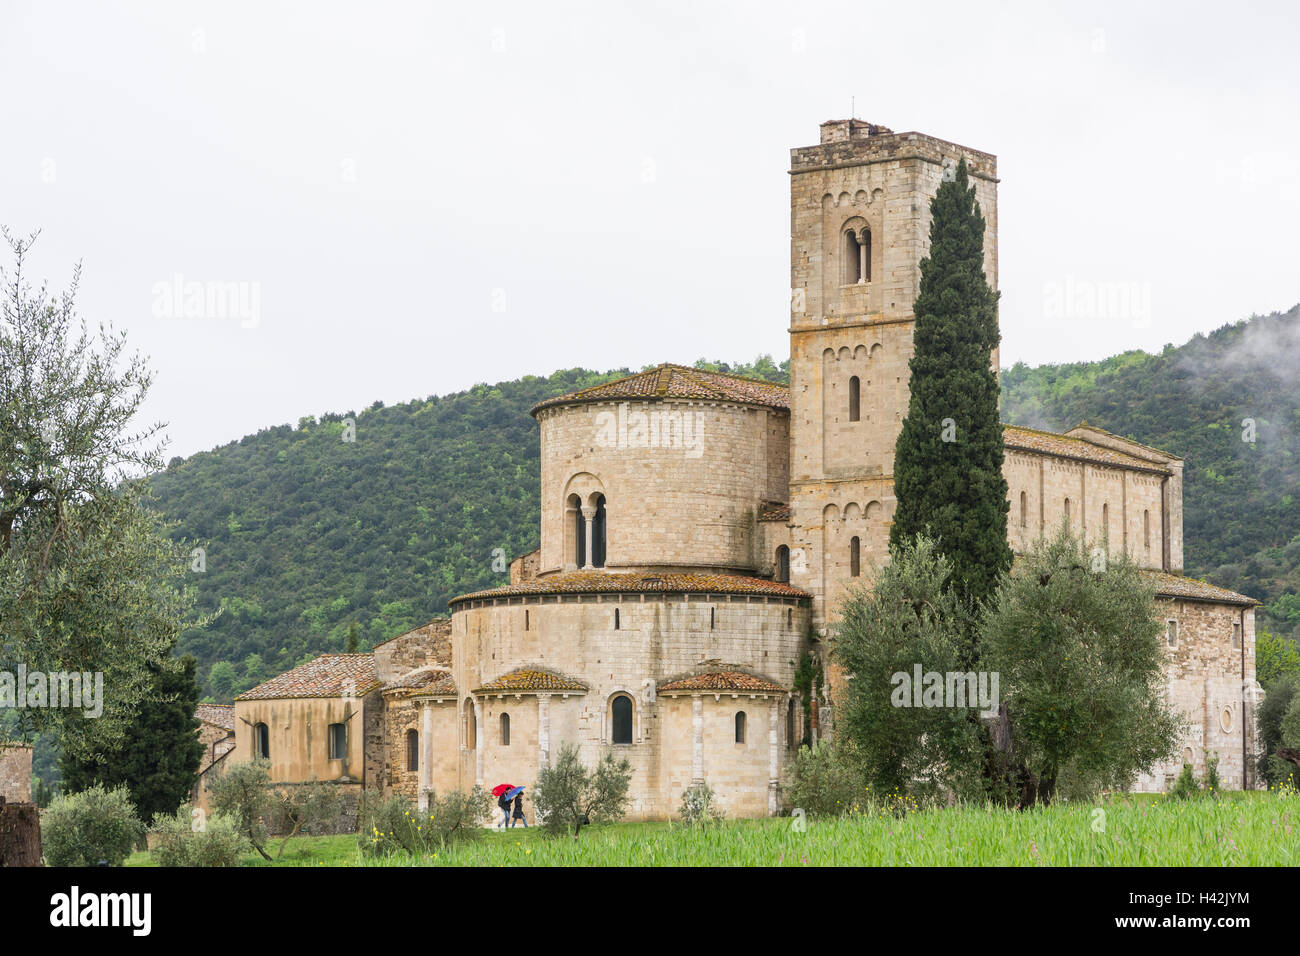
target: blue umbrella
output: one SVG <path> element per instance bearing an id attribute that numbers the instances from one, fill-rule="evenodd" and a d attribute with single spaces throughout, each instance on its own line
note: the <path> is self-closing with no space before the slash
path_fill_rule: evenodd
<path id="1" fill-rule="evenodd" d="M 525 788 L 522 786 L 516 786 L 505 793 L 505 798 L 508 800 L 512 800 L 519 794 L 523 792 Z"/>

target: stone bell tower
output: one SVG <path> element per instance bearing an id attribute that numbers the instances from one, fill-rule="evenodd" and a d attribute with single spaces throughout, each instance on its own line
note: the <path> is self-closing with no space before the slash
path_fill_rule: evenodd
<path id="1" fill-rule="evenodd" d="M 791 583 L 814 594 L 814 626 L 820 630 L 833 618 L 845 584 L 887 559 L 889 526 L 895 506 L 892 483 L 894 445 L 908 404 L 909 360 L 912 354 L 913 304 L 919 290 L 920 260 L 928 254 L 931 198 L 964 157 L 986 222 L 985 271 L 991 287 L 997 288 L 997 181 L 995 156 L 914 132 L 899 133 L 856 119 L 823 122 L 819 144 L 791 150 L 791 468 Z"/>

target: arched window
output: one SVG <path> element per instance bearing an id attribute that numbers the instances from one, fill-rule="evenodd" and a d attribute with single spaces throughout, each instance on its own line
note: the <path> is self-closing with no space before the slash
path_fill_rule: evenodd
<path id="1" fill-rule="evenodd" d="M 855 284 L 861 281 L 861 251 L 857 237 L 852 230 L 848 230 L 844 233 L 843 242 L 843 274 L 842 285 L 848 285 Z"/>
<path id="2" fill-rule="evenodd" d="M 1020 494 L 1020 524 L 1022 528 L 1027 526 L 1028 521 L 1027 508 L 1027 493 L 1023 491 Z"/>
<path id="3" fill-rule="evenodd" d="M 1102 512 L 1102 534 L 1103 540 L 1108 540 L 1109 534 L 1109 508 L 1108 503 L 1103 503 Z"/>
<path id="4" fill-rule="evenodd" d="M 269 750 L 269 729 L 267 724 L 263 723 L 257 723 L 254 728 L 254 750 L 256 758 L 269 759 L 270 755 Z"/>
<path id="5" fill-rule="evenodd" d="M 419 736 L 417 730 L 411 729 L 406 733 L 407 767 L 408 771 L 414 772 L 419 770 Z"/>
<path id="6" fill-rule="evenodd" d="M 787 609 L 787 628 L 793 629 L 793 607 Z"/>
<path id="7" fill-rule="evenodd" d="M 860 420 L 860 380 L 858 376 L 852 376 L 849 380 L 849 406 L 848 413 L 850 422 L 856 422 Z"/>
<path id="8" fill-rule="evenodd" d="M 620 617 L 621 617 L 619 608 L 615 608 L 614 613 L 614 621 L 613 625 L 615 630 L 620 629 L 621 622 Z"/>
<path id="9" fill-rule="evenodd" d="M 464 706 L 465 748 L 473 751 L 476 747 L 476 718 L 473 699 L 466 699 Z"/>
<path id="10" fill-rule="evenodd" d="M 633 740 L 633 701 L 627 694 L 619 694 L 612 699 L 611 706 L 611 718 L 612 728 L 611 739 L 613 744 L 631 744 Z"/>
<path id="11" fill-rule="evenodd" d="M 714 629 L 716 622 L 716 607 L 710 607 L 710 629 Z"/>
<path id="12" fill-rule="evenodd" d="M 528 609 L 525 609 L 525 630 L 530 630 L 530 614 Z"/>
<path id="13" fill-rule="evenodd" d="M 855 577 L 860 576 L 860 541 L 859 537 L 855 536 L 850 540 L 850 576 Z"/>
<path id="14" fill-rule="evenodd" d="M 603 568 L 606 562 L 606 500 L 604 495 L 598 495 L 596 502 L 596 510 L 592 522 L 592 567 Z"/>
<path id="15" fill-rule="evenodd" d="M 1144 549 L 1149 550 L 1151 546 L 1150 523 L 1150 514 L 1149 510 L 1144 510 L 1143 515 Z"/>
<path id="16" fill-rule="evenodd" d="M 1064 521 L 1067 528 L 1070 528 L 1071 516 L 1071 502 L 1068 497 L 1064 499 Z"/>
<path id="17" fill-rule="evenodd" d="M 347 754 L 347 742 L 346 725 L 341 723 L 336 723 L 328 725 L 329 759 L 334 760 L 346 759 Z"/>
<path id="18" fill-rule="evenodd" d="M 745 744 L 746 716 L 744 711 L 738 711 L 735 716 L 735 743 L 740 744 Z"/>
<path id="19" fill-rule="evenodd" d="M 789 547 L 781 544 L 776 550 L 776 581 L 784 583 L 789 581 L 790 572 Z"/>
<path id="20" fill-rule="evenodd" d="M 849 229 L 845 231 L 843 239 L 843 284 L 848 285 L 869 282 L 871 278 L 870 272 L 871 248 L 871 234 L 867 228 L 857 230 Z"/>
<path id="21" fill-rule="evenodd" d="M 580 498 L 576 495 L 570 495 L 568 503 L 568 509 L 571 514 L 573 541 L 572 555 L 574 564 L 579 570 L 586 565 L 586 523 L 581 509 Z"/>
<path id="22" fill-rule="evenodd" d="M 501 746 L 510 746 L 510 719 L 507 713 L 500 714 L 500 724 Z"/>
<path id="23" fill-rule="evenodd" d="M 786 720 L 787 748 L 794 749 L 795 745 L 795 717 L 796 713 L 795 706 L 795 702 L 792 696 L 788 701 Z"/>

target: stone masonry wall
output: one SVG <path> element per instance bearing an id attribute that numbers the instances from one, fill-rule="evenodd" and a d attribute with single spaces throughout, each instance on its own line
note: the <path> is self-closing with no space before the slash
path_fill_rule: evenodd
<path id="1" fill-rule="evenodd" d="M 764 500 L 784 500 L 787 488 L 790 419 L 784 410 L 727 404 L 665 400 L 582 404 L 545 409 L 538 414 L 541 437 L 541 575 L 560 570 L 574 561 L 574 513 L 567 502 L 575 493 L 583 503 L 593 502 L 597 494 L 605 495 L 607 516 L 607 568 L 694 569 L 751 572 L 758 504 Z M 669 447 L 644 447 L 634 431 L 637 415 L 686 415 L 692 423 L 690 442 Z M 618 429 L 612 440 L 606 428 Z"/>

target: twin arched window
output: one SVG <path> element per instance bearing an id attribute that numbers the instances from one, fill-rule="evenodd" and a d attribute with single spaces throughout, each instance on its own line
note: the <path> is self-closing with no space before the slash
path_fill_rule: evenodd
<path id="1" fill-rule="evenodd" d="M 843 285 L 865 283 L 871 281 L 871 234 L 868 228 L 855 229 L 846 229 L 843 235 L 842 273 Z"/>
<path id="2" fill-rule="evenodd" d="M 603 494 L 596 495 L 594 513 L 590 520 L 590 535 L 591 553 L 589 562 L 587 551 L 588 536 L 587 519 L 583 512 L 581 500 L 577 494 L 569 496 L 567 510 L 572 511 L 573 531 L 573 548 L 572 553 L 575 566 L 579 569 L 586 567 L 603 568 L 606 562 L 606 500 Z"/>

